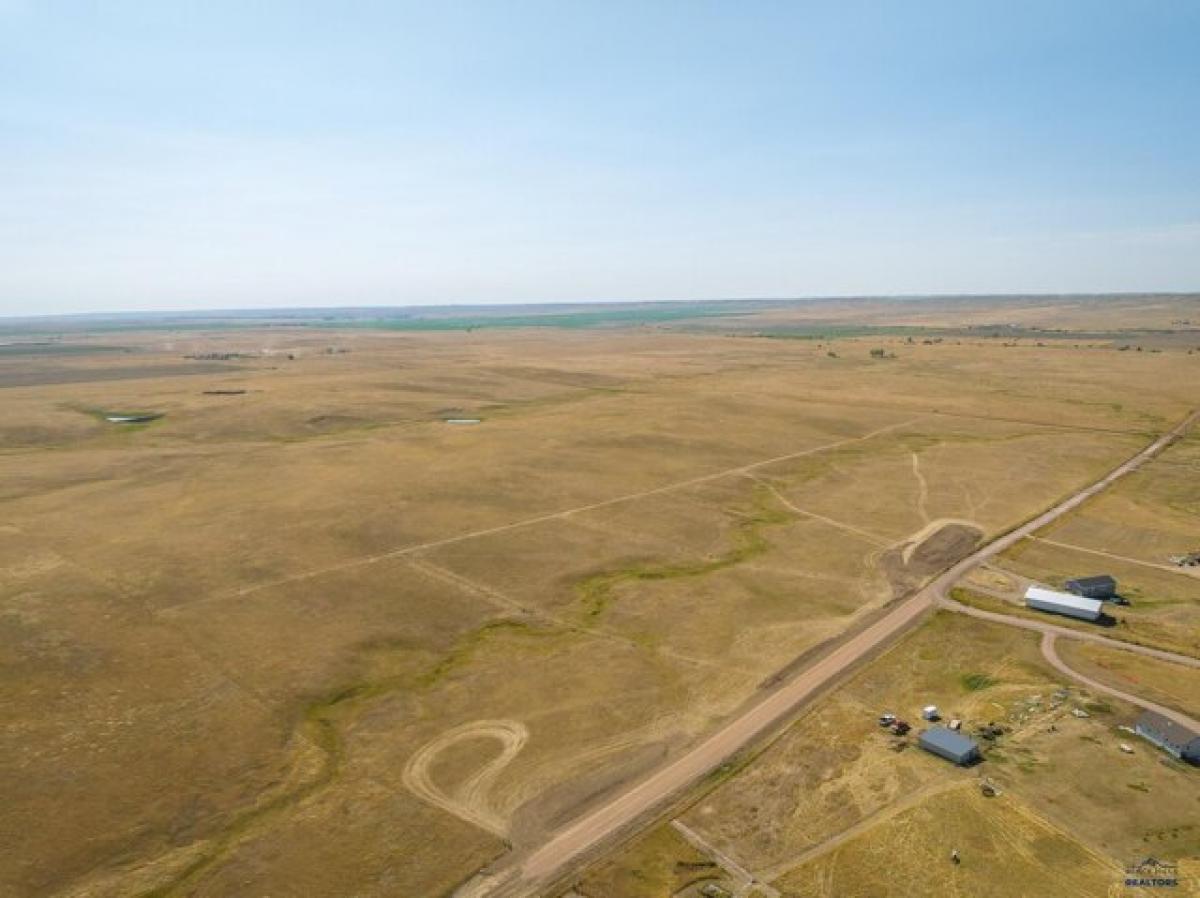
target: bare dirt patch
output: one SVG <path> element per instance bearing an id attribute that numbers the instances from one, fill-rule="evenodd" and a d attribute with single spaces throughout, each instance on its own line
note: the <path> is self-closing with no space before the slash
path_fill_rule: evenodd
<path id="1" fill-rule="evenodd" d="M 891 585 L 893 596 L 900 596 L 925 583 L 933 576 L 965 557 L 978 545 L 984 533 L 978 526 L 968 522 L 939 520 L 932 522 L 903 544 L 889 549 L 880 556 L 879 564 Z"/>

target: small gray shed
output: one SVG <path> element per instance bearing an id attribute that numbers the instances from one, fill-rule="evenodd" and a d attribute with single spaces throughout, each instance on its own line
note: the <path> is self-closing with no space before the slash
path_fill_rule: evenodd
<path id="1" fill-rule="evenodd" d="M 1083 597 L 1095 599 L 1115 599 L 1117 585 L 1115 579 L 1109 574 L 1076 578 L 1066 581 L 1065 586 L 1068 592 Z"/>
<path id="2" fill-rule="evenodd" d="M 980 759 L 979 745 L 971 739 L 959 733 L 944 727 L 935 727 L 926 730 L 919 735 L 918 743 L 923 749 L 959 765 L 967 765 Z"/>
<path id="3" fill-rule="evenodd" d="M 1141 736 L 1175 757 L 1200 766 L 1200 734 L 1162 715 L 1152 711 L 1145 711 L 1138 719 L 1135 725 L 1135 731 Z"/>

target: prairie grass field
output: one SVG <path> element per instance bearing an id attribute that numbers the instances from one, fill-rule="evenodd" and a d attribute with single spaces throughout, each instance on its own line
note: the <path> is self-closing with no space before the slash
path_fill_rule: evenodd
<path id="1" fill-rule="evenodd" d="M 1104 474 L 1192 410 L 1200 377 L 1200 333 L 1167 322 L 1200 316 L 1196 296 L 1133 303 L 1125 298 L 727 304 L 625 310 L 569 323 L 572 312 L 437 312 L 395 327 L 361 319 L 40 321 L 5 325 L 0 378 L 0 896 L 448 895 L 488 863 L 531 846 L 696 742 L 755 696 L 779 673 L 990 540 Z M 1021 852 L 1013 882 L 1052 862 L 1079 871 L 1054 881 L 1061 894 L 1086 894 L 1142 848 L 1197 858 L 1199 779 L 1150 753 L 1114 754 L 1112 727 L 1133 709 L 1063 720 L 1052 734 L 1033 711 L 987 761 L 1006 794 L 986 803 L 959 772 L 911 749 L 893 753 L 872 719 L 882 701 L 907 708 L 927 696 L 978 720 L 1059 688 L 1030 635 L 939 615 L 812 709 L 736 777 L 693 804 L 681 819 L 791 895 L 878 895 L 872 857 L 912 853 L 897 881 L 911 885 L 942 851 L 947 819 L 973 829 L 995 819 L 959 872 L 965 894 L 1018 895 L 991 881 L 1005 852 Z M 1196 435 L 997 562 L 999 569 L 1054 584 L 1099 564 L 1129 587 L 1129 629 L 1154 644 L 1200 655 L 1200 581 L 1161 567 L 1167 554 L 1199 549 Z M 676 830 L 657 828 L 581 874 L 575 889 L 589 898 L 686 894 L 722 874 Z M 1196 706 L 1171 678 L 1081 648 L 1081 662 L 1147 681 L 1163 701 Z M 809 861 L 803 855 L 878 814 L 880 821 Z M 770 339 L 772 330 L 830 321 L 809 339 Z M 999 337 L 973 329 L 998 321 L 1020 327 Z M 1086 774 L 1102 765 L 1118 771 L 1101 784 Z"/>

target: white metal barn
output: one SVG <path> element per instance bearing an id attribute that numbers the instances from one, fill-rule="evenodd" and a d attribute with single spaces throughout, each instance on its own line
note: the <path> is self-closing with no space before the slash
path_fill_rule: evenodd
<path id="1" fill-rule="evenodd" d="M 1090 621 L 1095 621 L 1100 618 L 1103 601 L 1060 592 L 1031 585 L 1025 593 L 1025 602 L 1028 607 L 1045 612 L 1054 613 Z"/>

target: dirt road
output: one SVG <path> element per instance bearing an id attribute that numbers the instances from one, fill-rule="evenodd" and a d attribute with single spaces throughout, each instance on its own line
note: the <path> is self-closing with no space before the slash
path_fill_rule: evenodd
<path id="1" fill-rule="evenodd" d="M 1169 573 L 1178 574 L 1195 578 L 1200 578 L 1200 569 L 1162 563 L 1157 563 L 1097 549 L 1085 547 L 1041 537 L 1035 537 L 1039 542 L 1073 551 L 1080 552 L 1140 566 L 1164 571 Z"/>
<path id="2" fill-rule="evenodd" d="M 1161 452 L 1200 417 L 1199 410 L 1100 479 L 1041 514 L 972 553 L 827 654 L 785 682 L 707 738 L 612 799 L 564 828 L 539 848 L 494 873 L 477 878 L 460 890 L 460 896 L 503 898 L 536 894 L 539 888 L 596 847 L 638 821 L 773 728 L 782 724 L 797 708 L 856 664 L 896 638 L 939 602 L 954 583 L 975 566 L 991 558 L 1080 505 Z"/>
<path id="3" fill-rule="evenodd" d="M 1067 665 L 1058 654 L 1055 645 L 1058 633 L 1044 632 L 1041 647 L 1043 655 L 1050 664 L 1063 674 L 1084 684 L 1094 690 L 1114 696 L 1136 706 L 1156 712 L 1196 732 L 1200 732 L 1200 722 L 1183 713 L 1104 684 L 1078 673 Z"/>
<path id="4" fill-rule="evenodd" d="M 780 893 L 766 882 L 761 881 L 730 857 L 710 843 L 680 820 L 676 819 L 670 824 L 680 835 L 703 854 L 712 858 L 735 882 L 734 898 L 740 898 L 759 892 L 767 898 L 781 898 Z"/>
<path id="5" fill-rule="evenodd" d="M 939 605 L 947 610 L 987 621 L 1035 631 L 1048 635 L 1102 644 L 1109 647 L 1173 663 L 1200 668 L 1200 659 L 1193 657 L 1110 638 L 1097 633 L 1074 629 L 1045 621 L 1011 616 L 967 606 L 946 597 L 939 597 Z"/>
<path id="6" fill-rule="evenodd" d="M 876 810 L 851 826 L 809 849 L 771 866 L 759 874 L 765 881 L 770 882 L 828 853 L 886 821 L 890 820 L 932 798 L 947 792 L 978 788 L 978 781 L 973 778 L 955 778 L 944 782 L 935 782 L 909 792 L 902 798 Z"/>

